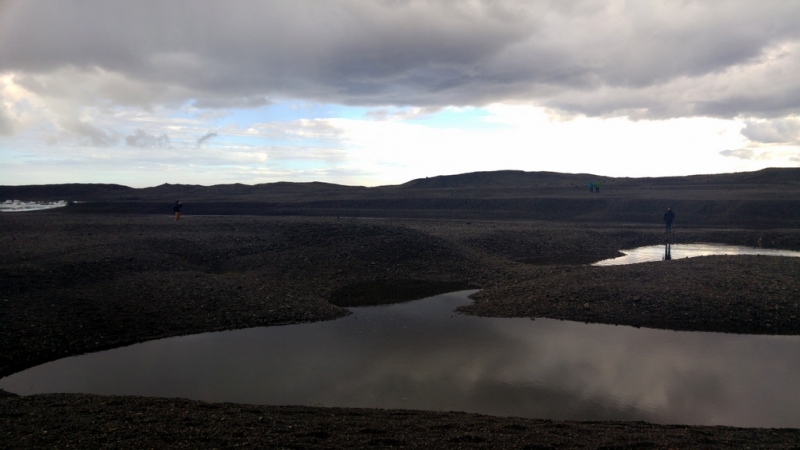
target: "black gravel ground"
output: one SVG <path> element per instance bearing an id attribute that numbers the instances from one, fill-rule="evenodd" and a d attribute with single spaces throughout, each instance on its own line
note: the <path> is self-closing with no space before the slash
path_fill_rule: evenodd
<path id="1" fill-rule="evenodd" d="M 662 228 L 607 224 L 600 227 L 540 222 L 443 221 L 229 216 L 184 216 L 178 224 L 168 216 L 73 215 L 50 212 L 0 215 L 0 376 L 52 359 L 156 338 L 216 330 L 334 319 L 348 313 L 340 299 L 361 295 L 387 298 L 434 293 L 456 286 L 483 288 L 464 312 L 490 316 L 531 316 L 676 329 L 800 335 L 800 258 L 712 257 L 619 267 L 591 267 L 580 264 L 617 255 L 620 249 L 665 242 Z M 368 446 L 526 448 L 629 446 L 665 448 L 686 446 L 792 448 L 800 446 L 797 430 L 758 430 L 717 427 L 668 427 L 637 423 L 590 423 L 539 421 L 460 414 L 317 408 L 283 408 L 209 404 L 179 400 L 61 395 L 0 398 L 0 448 L 104 447 L 199 447 L 334 448 Z M 715 242 L 800 250 L 800 230 L 728 230 L 712 229 L 675 230 L 675 242 Z M 298 427 L 296 432 L 280 432 L 290 425 Z M 412 287 L 399 293 L 402 284 Z"/>
<path id="2" fill-rule="evenodd" d="M 800 429 L 755 429 L 697 426 L 657 425 L 640 422 L 571 422 L 503 417 L 461 413 L 369 409 L 259 406 L 223 403 L 215 404 L 178 399 L 52 394 L 14 398 L 0 398 L 0 423 L 3 429 L 0 443 L 12 448 L 148 449 L 163 448 L 211 449 L 216 448 L 356 449 L 393 448 L 448 449 L 543 449 L 566 448 L 610 449 L 620 448 L 655 449 L 698 448 L 702 449 L 745 448 L 794 449 L 800 444 Z"/>
<path id="3" fill-rule="evenodd" d="M 535 278 L 511 285 L 482 291 L 474 295 L 475 303 L 460 309 L 464 312 L 484 316 L 513 317 L 538 317 L 683 330 L 770 334 L 800 334 L 800 258 L 753 256 L 709 256 L 689 259 L 621 266 L 560 268 L 540 271 Z"/>

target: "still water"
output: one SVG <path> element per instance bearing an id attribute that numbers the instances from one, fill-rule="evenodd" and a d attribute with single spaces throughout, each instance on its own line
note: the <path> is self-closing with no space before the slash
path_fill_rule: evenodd
<path id="1" fill-rule="evenodd" d="M 477 291 L 463 291 L 405 303 L 385 306 L 349 308 L 354 314 L 336 321 L 210 333 L 164 339 L 55 361 L 0 379 L 0 388 L 21 394 L 62 392 L 173 397 L 257 404 L 282 404 L 468 411 L 488 414 L 572 420 L 641 420 L 658 423 L 711 424 L 756 427 L 800 427 L 800 336 L 769 336 L 669 331 L 552 320 L 481 318 L 454 313 L 455 308 L 471 303 L 467 296 Z"/>
<path id="2" fill-rule="evenodd" d="M 597 262 L 593 264 L 598 266 L 621 265 L 666 260 L 671 260 L 692 257 L 718 255 L 755 255 L 800 257 L 800 252 L 787 250 L 758 248 L 752 247 L 717 244 L 698 243 L 696 244 L 666 244 L 641 247 L 629 250 L 621 250 L 622 256 Z"/>
<path id="3" fill-rule="evenodd" d="M 469 303 L 469 290 L 391 306 L 351 308 L 354 314 L 336 321 L 276 327 L 257 328 L 170 338 L 48 363 L 0 380 L 0 388 L 21 394 L 63 392 L 174 397 L 256 404 L 283 404 L 449 410 L 541 418 L 584 420 L 643 420 L 648 422 L 771 427 L 800 427 L 800 337 L 742 335 L 670 331 L 548 320 L 480 318 L 453 313 L 454 308 Z"/>

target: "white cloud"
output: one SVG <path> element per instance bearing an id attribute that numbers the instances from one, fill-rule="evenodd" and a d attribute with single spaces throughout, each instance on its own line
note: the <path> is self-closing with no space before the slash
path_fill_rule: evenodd
<path id="1" fill-rule="evenodd" d="M 16 127 L 14 122 L 7 111 L 6 107 L 0 102 L 0 135 L 9 135 L 13 134 Z"/>
<path id="2" fill-rule="evenodd" d="M 773 160 L 766 155 L 758 161 L 742 161 L 719 154 L 727 149 L 743 147 L 748 143 L 740 133 L 743 125 L 740 121 L 704 118 L 693 118 L 659 121 L 591 118 L 587 117 L 563 118 L 543 108 L 492 104 L 488 109 L 492 114 L 483 120 L 497 127 L 469 129 L 430 127 L 423 124 L 398 121 L 366 121 L 331 119 L 331 123 L 344 131 L 343 136 L 348 145 L 348 166 L 365 169 L 374 176 L 361 178 L 360 182 L 374 185 L 377 173 L 387 182 L 398 183 L 419 177 L 487 170 L 515 169 L 533 171 L 583 172 L 614 176 L 653 176 L 682 175 L 759 169 L 771 165 L 788 165 L 785 156 L 776 154 Z"/>
<path id="3" fill-rule="evenodd" d="M 207 117 L 194 107 L 165 108 L 149 111 L 133 108 L 80 107 L 73 122 L 45 107 L 39 114 L 50 122 L 52 146 L 36 145 L 37 133 L 24 133 L 26 152 L 14 152 L 12 162 L 26 165 L 31 176 L 49 167 L 67 168 L 50 181 L 78 177 L 78 173 L 102 173 L 105 181 L 141 186 L 148 180 L 193 183 L 247 182 L 252 183 L 283 180 L 312 180 L 371 185 L 401 183 L 419 177 L 477 171 L 510 169 L 592 173 L 614 176 L 653 176 L 752 170 L 770 166 L 796 166 L 799 153 L 789 144 L 771 144 L 770 149 L 756 148 L 741 132 L 755 126 L 789 129 L 789 122 L 692 118 L 665 120 L 637 120 L 564 115 L 546 108 L 521 105 L 494 104 L 484 109 L 445 109 L 430 113 L 421 109 L 387 109 L 360 119 L 328 118 L 257 122 L 240 127 L 224 114 Z M 18 99 L 45 106 L 49 99 L 20 89 Z M 453 119 L 442 124 L 439 117 L 460 117 L 457 113 L 472 114 L 468 125 Z"/>
<path id="4" fill-rule="evenodd" d="M 110 147 L 117 144 L 120 138 L 119 134 L 111 130 L 105 130 L 84 121 L 78 120 L 72 120 L 61 123 L 68 131 L 77 136 L 81 145 L 95 147 Z"/>
<path id="5" fill-rule="evenodd" d="M 148 133 L 141 129 L 137 129 L 134 134 L 126 136 L 125 139 L 127 145 L 141 148 L 164 147 L 170 147 L 170 137 L 165 133 L 155 136 Z"/>
<path id="6" fill-rule="evenodd" d="M 778 143 L 787 143 L 800 144 L 800 118 L 796 117 L 788 117 L 783 119 L 765 120 L 750 120 L 746 121 L 746 126 L 741 133 L 749 139 L 756 142 L 769 144 Z"/>

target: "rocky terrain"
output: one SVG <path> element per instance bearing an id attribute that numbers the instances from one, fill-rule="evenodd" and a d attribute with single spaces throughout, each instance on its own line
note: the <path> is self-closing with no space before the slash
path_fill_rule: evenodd
<path id="1" fill-rule="evenodd" d="M 659 201 L 656 188 L 607 203 L 603 212 L 622 207 L 616 217 L 651 214 L 651 223 L 604 220 L 498 220 L 493 213 L 516 203 L 502 203 L 502 185 L 485 189 L 488 208 L 470 212 L 469 205 L 442 211 L 435 220 L 406 194 L 409 210 L 426 212 L 401 219 L 379 214 L 373 218 L 323 214 L 335 199 L 326 200 L 311 216 L 262 215 L 203 216 L 196 213 L 203 203 L 188 204 L 179 223 L 167 214 L 121 214 L 135 200 L 110 200 L 101 208 L 72 206 L 56 210 L 0 214 L 0 377 L 38 363 L 155 338 L 217 330 L 334 319 L 348 314 L 347 307 L 367 302 L 404 300 L 462 288 L 482 288 L 462 313 L 506 317 L 540 317 L 685 330 L 800 335 L 800 257 L 719 256 L 615 267 L 594 267 L 585 264 L 618 255 L 620 249 L 664 243 Z M 643 448 L 730 447 L 798 448 L 799 431 L 671 426 L 617 422 L 582 423 L 503 418 L 454 413 L 208 404 L 181 400 L 61 395 L 18 397 L 0 395 L 0 448 L 94 447 L 226 447 L 234 445 L 295 448 L 379 447 L 496 448 L 550 448 L 636 446 Z M 729 222 L 744 210 L 721 210 L 708 216 L 701 226 L 685 226 L 681 208 L 671 240 L 676 243 L 709 242 L 800 250 L 800 230 L 789 213 L 769 228 L 763 225 L 793 207 L 797 195 L 795 172 L 777 172 L 782 178 L 742 196 L 756 206 L 773 205 L 751 220 L 759 226 L 731 227 Z M 467 192 L 476 185 L 470 178 L 439 178 L 414 182 L 404 190 L 432 189 L 419 198 L 447 198 L 447 190 Z M 593 194 L 549 191 L 541 184 L 542 195 L 531 200 L 553 203 L 551 216 L 562 207 L 565 217 L 577 212 L 564 197 Z M 764 203 L 759 194 L 789 191 Z M 695 200 L 717 208 L 727 200 Z M 694 192 L 678 182 L 672 192 Z M 346 197 L 337 186 L 322 188 Z M 661 178 L 654 185 L 667 186 L 673 182 Z M 648 209 L 636 210 L 642 201 Z"/>
<path id="2" fill-rule="evenodd" d="M 65 448 L 120 449 L 165 448 L 196 449 L 230 448 L 353 449 L 398 448 L 439 449 L 547 449 L 568 448 L 607 449 L 622 448 L 673 449 L 678 448 L 719 449 L 763 448 L 768 449 L 796 449 L 800 440 L 800 429 L 762 429 L 698 426 L 658 425 L 641 422 L 572 422 L 489 416 L 466 413 L 342 408 L 285 407 L 208 403 L 178 399 L 57 394 L 26 397 L 0 398 L 0 444 L 12 448 Z"/>

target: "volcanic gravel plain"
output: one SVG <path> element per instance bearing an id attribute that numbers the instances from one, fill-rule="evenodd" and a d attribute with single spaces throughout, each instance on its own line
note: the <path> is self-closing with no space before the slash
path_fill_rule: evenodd
<path id="1" fill-rule="evenodd" d="M 467 288 L 482 289 L 460 313 L 499 317 L 537 317 L 682 330 L 800 335 L 800 257 L 714 256 L 623 266 L 596 267 L 587 263 L 619 255 L 619 250 L 663 243 L 721 243 L 800 251 L 800 228 L 786 212 L 797 206 L 797 172 L 774 185 L 760 180 L 749 204 L 725 210 L 706 192 L 706 219 L 689 215 L 683 225 L 679 208 L 674 233 L 666 236 L 656 212 L 651 223 L 582 219 L 567 211 L 563 219 L 495 218 L 492 210 L 477 213 L 457 204 L 434 218 L 428 202 L 400 218 L 387 213 L 275 215 L 275 202 L 251 215 L 197 215 L 188 201 L 180 222 L 168 215 L 170 200 L 164 200 L 164 214 L 130 214 L 130 201 L 117 208 L 107 201 L 101 211 L 75 204 L 58 210 L 0 214 L 0 375 L 7 375 L 46 361 L 163 337 L 211 331 L 336 319 L 348 314 L 347 306 L 420 297 Z M 255 448 L 625 448 L 799 448 L 800 430 L 658 425 L 636 422 L 575 422 L 498 417 L 462 413 L 223 404 L 174 399 L 60 394 L 21 396 L 0 392 L 0 448 L 217 448 L 239 446 Z M 602 206 L 612 220 L 626 214 L 642 215 L 640 199 L 625 210 L 626 199 L 619 197 Z M 655 212 L 666 202 L 702 210 L 691 202 L 700 187 L 676 199 L 653 199 Z M 759 217 L 739 218 L 743 207 L 762 212 Z M 506 213 L 515 206 L 495 200 Z M 444 187 L 461 193 L 464 187 Z M 319 207 L 330 212 L 331 202 Z M 768 193 L 763 205 L 756 199 Z M 572 190 L 564 198 L 581 195 Z"/>

